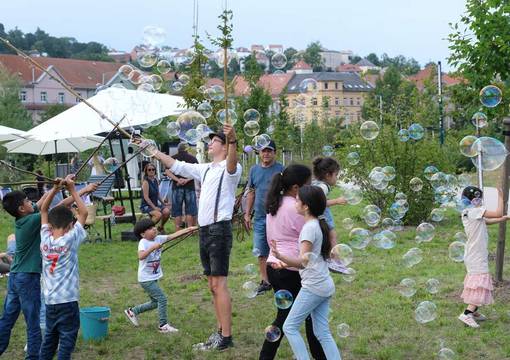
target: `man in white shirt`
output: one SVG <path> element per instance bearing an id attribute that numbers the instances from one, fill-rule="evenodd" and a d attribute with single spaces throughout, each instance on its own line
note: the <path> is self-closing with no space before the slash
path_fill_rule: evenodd
<path id="1" fill-rule="evenodd" d="M 214 305 L 218 327 L 218 331 L 213 333 L 205 343 L 201 344 L 198 348 L 205 350 L 215 349 L 221 351 L 233 346 L 231 331 L 231 300 L 227 282 L 227 278 L 229 267 L 229 258 L 232 245 L 232 215 L 237 187 L 240 180 L 242 170 L 241 166 L 237 161 L 237 143 L 235 131 L 231 125 L 225 124 L 222 132 L 210 133 L 211 142 L 208 146 L 208 153 L 213 162 L 204 164 L 192 164 L 179 161 L 159 151 L 154 156 L 159 160 L 173 173 L 188 178 L 192 178 L 201 182 L 201 192 L 198 210 L 198 217 L 200 244 L 200 255 L 205 274 L 208 278 L 209 288 L 213 296 Z"/>

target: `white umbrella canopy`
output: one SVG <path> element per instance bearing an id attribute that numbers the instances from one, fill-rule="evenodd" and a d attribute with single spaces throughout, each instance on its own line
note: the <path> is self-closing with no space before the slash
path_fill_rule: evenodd
<path id="1" fill-rule="evenodd" d="M 99 146 L 104 138 L 99 136 L 84 136 L 84 137 L 45 141 L 41 141 L 33 139 L 23 139 L 12 141 L 3 145 L 9 153 L 21 153 L 39 155 L 44 155 L 60 153 L 72 153 L 81 152 Z"/>
<path id="2" fill-rule="evenodd" d="M 109 88 L 86 100 L 116 123 L 126 114 L 126 119 L 121 122 L 120 127 L 125 128 L 147 124 L 164 117 L 182 112 L 184 103 L 182 97 L 164 94 L 160 94 L 142 91 L 113 88 Z M 27 132 L 28 136 L 45 141 L 88 136 L 110 131 L 114 127 L 111 123 L 100 117 L 97 113 L 84 103 L 79 103 Z"/>
<path id="3" fill-rule="evenodd" d="M 21 130 L 16 129 L 0 125 L 0 142 L 6 141 L 10 141 L 18 139 L 22 139 L 26 137 L 26 132 Z"/>

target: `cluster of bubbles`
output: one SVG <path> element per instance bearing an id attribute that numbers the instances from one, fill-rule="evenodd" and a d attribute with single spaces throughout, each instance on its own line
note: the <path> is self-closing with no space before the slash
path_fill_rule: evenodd
<path id="1" fill-rule="evenodd" d="M 415 295 L 417 291 L 417 285 L 415 280 L 411 278 L 403 278 L 398 286 L 398 290 L 401 295 L 405 297 L 409 298 Z M 439 279 L 431 278 L 426 281 L 425 286 L 426 291 L 431 294 L 436 294 L 439 292 L 440 284 Z"/>
<path id="2" fill-rule="evenodd" d="M 418 323 L 423 324 L 430 322 L 436 319 L 437 315 L 437 308 L 435 304 L 433 302 L 429 301 L 424 301 L 419 303 L 415 311 L 415 318 Z"/>
<path id="3" fill-rule="evenodd" d="M 419 140 L 423 138 L 425 134 L 425 130 L 424 130 L 423 126 L 417 123 L 412 123 L 414 124 L 410 125 L 408 129 L 400 129 L 397 135 L 398 135 L 398 139 L 402 142 L 406 142 L 410 139 L 415 140 Z"/>

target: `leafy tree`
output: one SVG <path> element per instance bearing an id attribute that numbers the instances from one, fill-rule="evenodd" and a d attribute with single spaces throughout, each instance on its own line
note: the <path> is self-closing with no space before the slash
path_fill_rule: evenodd
<path id="1" fill-rule="evenodd" d="M 378 57 L 375 53 L 369 53 L 365 58 L 372 63 L 377 66 L 380 66 L 381 64 L 381 63 Z"/>
<path id="2" fill-rule="evenodd" d="M 318 72 L 323 70 L 324 63 L 322 56 L 321 57 L 322 47 L 320 41 L 316 41 L 309 44 L 306 49 L 303 55 L 303 60 L 313 68 L 313 71 Z"/>
<path id="3" fill-rule="evenodd" d="M 245 58 L 245 68 L 244 77 L 248 82 L 251 86 L 252 84 L 256 84 L 264 72 L 264 66 L 258 62 L 257 61 L 254 54 L 250 55 Z"/>
<path id="4" fill-rule="evenodd" d="M 289 105 L 285 89 L 279 97 L 280 113 L 273 119 L 274 125 L 274 131 L 272 137 L 279 148 L 295 151 L 299 150 L 300 138 L 300 131 L 299 127 L 295 125 L 295 123 L 291 121 L 287 110 Z"/>
<path id="5" fill-rule="evenodd" d="M 357 55 L 353 55 L 355 56 L 350 57 L 350 64 L 356 64 L 361 60 L 362 60 L 361 56 Z"/>
<path id="6" fill-rule="evenodd" d="M 298 59 L 298 52 L 295 48 L 291 47 L 284 49 L 284 55 L 285 55 L 287 59 L 287 63 L 284 69 L 282 70 L 288 70 L 292 68 L 294 66 Z"/>
<path id="7" fill-rule="evenodd" d="M 390 57 L 385 53 L 381 56 L 381 60 L 380 62 L 382 67 L 394 66 L 404 75 L 412 75 L 417 73 L 421 68 L 419 63 L 413 58 L 407 58 L 402 55 L 398 55 L 394 57 Z"/>

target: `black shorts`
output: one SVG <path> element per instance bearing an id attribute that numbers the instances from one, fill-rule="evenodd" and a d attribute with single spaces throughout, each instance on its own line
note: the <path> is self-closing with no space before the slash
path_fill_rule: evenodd
<path id="1" fill-rule="evenodd" d="M 215 223 L 199 228 L 199 238 L 200 256 L 205 275 L 210 276 L 228 276 L 229 266 L 229 259 L 232 246 L 232 225 L 230 220 Z"/>

